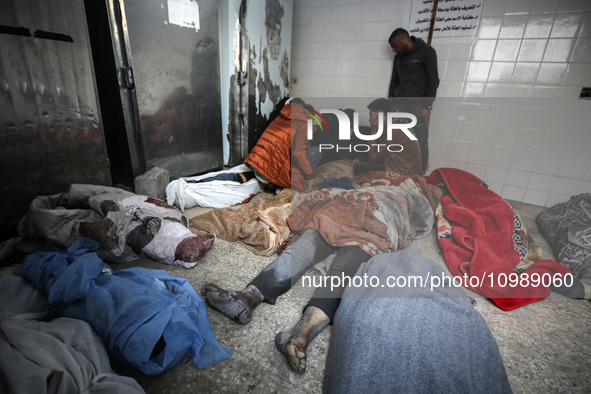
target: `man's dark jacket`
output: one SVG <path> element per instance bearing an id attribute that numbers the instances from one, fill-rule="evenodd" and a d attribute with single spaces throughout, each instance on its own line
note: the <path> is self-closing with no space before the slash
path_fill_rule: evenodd
<path id="1" fill-rule="evenodd" d="M 403 54 L 399 53 L 395 55 L 389 91 L 389 97 L 396 97 L 400 98 L 411 97 L 422 97 L 425 99 L 419 100 L 404 100 L 399 106 L 404 107 L 421 105 L 425 108 L 431 106 L 434 101 L 439 82 L 436 51 L 430 46 L 425 43 L 422 39 L 411 36 L 411 39 L 414 43 L 412 49 Z"/>

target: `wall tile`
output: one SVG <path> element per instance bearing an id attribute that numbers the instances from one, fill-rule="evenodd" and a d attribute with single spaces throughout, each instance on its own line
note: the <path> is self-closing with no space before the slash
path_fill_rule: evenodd
<path id="1" fill-rule="evenodd" d="M 502 196 L 503 188 L 503 184 L 494 182 L 486 181 L 487 186 L 494 192 L 500 196 L 501 194 Z"/>
<path id="2" fill-rule="evenodd" d="M 484 180 L 485 175 L 487 166 L 485 164 L 468 161 L 466 165 L 465 171 L 469 172 L 482 180 Z"/>
<path id="3" fill-rule="evenodd" d="M 446 163 L 446 167 L 455 168 L 463 170 L 466 170 L 466 165 L 467 165 L 466 161 L 458 160 L 452 158 L 448 158 L 447 162 Z"/>
<path id="4" fill-rule="evenodd" d="M 464 84 L 464 89 L 463 96 L 466 97 L 483 97 L 485 92 L 486 86 L 486 84 L 481 82 L 469 82 Z"/>
<path id="5" fill-rule="evenodd" d="M 493 17 L 484 16 L 482 20 L 480 28 L 480 39 L 497 39 L 499 34 L 500 29 L 503 18 L 495 16 Z M 485 10 L 488 5 L 493 2 L 489 2 L 485 3 Z"/>
<path id="6" fill-rule="evenodd" d="M 558 174 L 563 176 L 578 177 L 582 177 L 585 173 L 589 165 L 590 157 L 588 156 L 569 155 L 565 155 L 558 171 Z"/>
<path id="7" fill-rule="evenodd" d="M 501 39 L 514 39 L 512 38 L 522 39 L 528 19 L 528 15 L 505 15 L 502 22 L 498 38 Z"/>
<path id="8" fill-rule="evenodd" d="M 476 123 L 470 122 L 458 122 L 455 129 L 453 140 L 459 142 L 472 142 L 474 137 L 476 127 Z"/>
<path id="9" fill-rule="evenodd" d="M 532 3 L 532 6 L 530 12 L 533 13 L 552 13 L 556 12 L 557 9 L 559 4 L 559 1 L 555 0 L 537 0 Z"/>
<path id="10" fill-rule="evenodd" d="M 528 149 L 516 148 L 512 159 L 511 168 L 515 169 L 526 170 L 531 171 L 536 163 L 536 159 L 539 151 L 532 149 Z"/>
<path id="11" fill-rule="evenodd" d="M 549 15 L 536 15 L 530 14 L 524 33 L 524 38 L 532 38 L 539 39 L 548 38 L 552 29 L 555 16 L 553 14 Z"/>
<path id="12" fill-rule="evenodd" d="M 466 77 L 466 81 L 485 82 L 488 80 L 489 72 L 490 72 L 491 62 L 470 62 L 468 68 L 467 76 Z"/>
<path id="13" fill-rule="evenodd" d="M 545 206 L 551 207 L 552 206 L 556 204 L 565 202 L 569 200 L 571 196 L 572 195 L 568 195 L 557 193 L 550 193 L 550 194 L 545 204 Z"/>
<path id="14" fill-rule="evenodd" d="M 515 64 L 513 72 L 511 81 L 514 83 L 529 84 L 535 84 L 537 80 L 537 76 L 540 68 L 540 63 L 521 63 L 519 62 Z"/>
<path id="15" fill-rule="evenodd" d="M 380 20 L 381 4 L 382 3 L 376 2 L 372 3 L 365 3 L 364 7 L 363 8 L 363 15 L 362 20 L 365 22 L 373 22 L 378 21 Z"/>
<path id="16" fill-rule="evenodd" d="M 577 194 L 581 183 L 581 181 L 577 179 L 567 178 L 556 178 L 553 185 L 551 192 L 553 193 L 557 193 L 565 195 L 569 195 L 571 196 Z"/>
<path id="17" fill-rule="evenodd" d="M 501 195 L 503 199 L 518 201 L 522 201 L 525 193 L 526 188 L 511 186 L 505 184 L 503 188 L 503 191 Z"/>
<path id="18" fill-rule="evenodd" d="M 468 68 L 468 61 L 453 61 L 449 60 L 446 73 L 446 80 L 455 81 L 464 81 L 466 77 L 466 73 Z"/>
<path id="19" fill-rule="evenodd" d="M 545 50 L 547 43 L 548 39 L 530 39 L 526 40 L 523 40 L 520 49 L 517 60 L 520 62 L 540 62 L 543 58 Z"/>
<path id="20" fill-rule="evenodd" d="M 449 144 L 449 148 L 448 157 L 453 159 L 466 161 L 468 159 L 470 151 L 471 146 L 471 142 L 457 141 L 452 141 L 454 142 Z"/>
<path id="21" fill-rule="evenodd" d="M 342 42 L 345 32 L 346 25 L 344 24 L 337 24 L 333 25 L 330 25 L 328 40 L 330 42 Z"/>
<path id="22" fill-rule="evenodd" d="M 516 63 L 510 62 L 493 62 L 491 66 L 488 81 L 498 83 L 507 83 L 511 81 L 513 72 Z"/>
<path id="23" fill-rule="evenodd" d="M 484 179 L 488 183 L 495 183 L 504 184 L 507 176 L 508 170 L 507 168 L 503 168 L 488 165 L 487 168 Z"/>
<path id="24" fill-rule="evenodd" d="M 471 60 L 476 61 L 491 61 L 493 58 L 496 45 L 497 41 L 490 39 L 479 39 L 473 46 L 471 54 Z"/>
<path id="25" fill-rule="evenodd" d="M 553 27 L 550 34 L 550 38 L 574 37 L 581 23 L 583 18 L 583 14 L 579 13 L 574 13 L 572 14 L 558 14 L 555 19 Z"/>
<path id="26" fill-rule="evenodd" d="M 533 0 L 514 0 L 512 1 L 508 1 L 504 10 L 505 15 L 521 15 L 525 14 L 525 15 L 529 14 L 529 10 L 531 9 L 532 3 Z"/>
<path id="27" fill-rule="evenodd" d="M 577 194 L 587 193 L 591 193 L 591 182 L 587 181 L 581 181 Z"/>
<path id="28" fill-rule="evenodd" d="M 587 62 L 587 63 L 591 62 L 591 38 L 583 38 L 581 39 L 577 39 L 572 53 L 570 61 L 573 62 Z"/>
<path id="29" fill-rule="evenodd" d="M 495 145 L 493 148 L 490 159 L 489 160 L 489 164 L 492 165 L 506 168 L 510 167 L 512 160 L 515 148 L 511 147 L 506 147 Z M 505 176 L 507 175 L 505 172 Z"/>
<path id="30" fill-rule="evenodd" d="M 524 171 L 512 169 L 508 171 L 507 177 L 505 183 L 512 186 L 525 188 L 529 182 L 530 177 L 532 173 L 528 171 Z"/>
<path id="31" fill-rule="evenodd" d="M 529 204 L 532 204 L 540 206 L 546 206 L 546 203 L 548 199 L 549 193 L 547 192 L 540 191 L 528 189 L 526 189 L 526 191 L 522 201 Z"/>
<path id="32" fill-rule="evenodd" d="M 492 146 L 487 144 L 477 143 L 472 143 L 469 156 L 469 162 L 480 163 L 488 163 L 492 150 Z"/>
<path id="33" fill-rule="evenodd" d="M 516 61 L 519 51 L 521 43 L 521 40 L 514 40 L 508 39 L 506 40 L 499 40 L 495 50 L 494 61 Z"/>
<path id="34" fill-rule="evenodd" d="M 574 39 L 550 39 L 547 44 L 543 59 L 544 62 L 567 62 L 569 58 L 570 53 L 574 43 Z"/>
<path id="35" fill-rule="evenodd" d="M 537 190 L 541 191 L 550 192 L 552 189 L 555 177 L 551 175 L 547 175 L 536 173 L 535 172 L 531 174 L 527 187 L 529 189 Z"/>
<path id="36" fill-rule="evenodd" d="M 578 37 L 582 38 L 586 37 L 587 38 L 591 37 L 591 13 L 587 12 L 584 17 L 578 36 Z M 590 5 L 591 7 L 591 3 L 590 1 Z"/>
<path id="37" fill-rule="evenodd" d="M 544 85 L 560 85 L 563 81 L 566 70 L 566 63 L 542 63 L 538 74 L 538 78 L 537 83 Z"/>
<path id="38" fill-rule="evenodd" d="M 561 0 L 558 7 L 557 12 L 561 13 L 562 12 L 566 12 L 585 11 L 586 8 L 590 1 L 586 0 Z"/>
<path id="39" fill-rule="evenodd" d="M 499 126 L 497 131 L 497 135 L 495 140 L 495 144 L 502 146 L 517 147 L 522 131 L 519 123 L 515 122 L 515 126 Z M 529 146 L 520 146 L 523 148 L 527 148 Z"/>

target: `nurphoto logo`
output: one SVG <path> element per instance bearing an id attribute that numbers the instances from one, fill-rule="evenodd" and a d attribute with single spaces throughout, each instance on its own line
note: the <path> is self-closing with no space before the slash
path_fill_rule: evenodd
<path id="1" fill-rule="evenodd" d="M 312 109 L 313 113 L 307 112 L 305 113 L 312 118 L 307 120 L 307 136 L 308 140 L 312 140 L 314 131 L 313 128 L 315 122 L 321 130 L 334 131 L 328 129 L 327 123 L 322 115 L 327 113 L 334 114 L 338 120 L 338 140 L 346 142 L 351 140 L 352 135 L 351 130 L 359 140 L 366 141 L 376 141 L 380 139 L 384 132 L 384 117 L 382 112 L 378 112 L 378 123 L 376 132 L 372 134 L 364 134 L 359 131 L 359 117 L 357 111 L 353 115 L 353 126 L 346 113 L 341 110 L 333 109 L 322 109 L 318 112 Z M 411 140 L 417 140 L 413 133 L 409 130 L 417 124 L 417 120 L 416 116 L 410 113 L 396 112 L 388 112 L 386 118 L 386 136 L 388 141 L 392 141 L 392 134 L 394 130 L 400 130 Z M 402 144 L 373 143 L 371 144 L 319 144 L 319 151 L 336 149 L 337 152 L 342 150 L 360 152 L 368 152 L 371 147 L 376 147 L 378 151 L 383 148 L 387 149 L 390 152 L 399 152 L 403 150 Z M 408 119 L 411 122 L 404 122 Z"/>

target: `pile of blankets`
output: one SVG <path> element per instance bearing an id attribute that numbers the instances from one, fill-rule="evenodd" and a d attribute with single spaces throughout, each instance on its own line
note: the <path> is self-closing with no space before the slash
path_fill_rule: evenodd
<path id="1" fill-rule="evenodd" d="M 28 254 L 20 271 L 48 300 L 48 318 L 64 317 L 82 320 L 90 324 L 105 345 L 110 358 L 118 363 L 132 366 L 147 375 L 155 375 L 173 367 L 185 356 L 192 357 L 194 365 L 203 368 L 228 358 L 234 351 L 219 344 L 211 328 L 205 304 L 187 279 L 176 277 L 165 271 L 134 268 L 115 271 L 101 260 L 93 251 L 98 247 L 97 243 L 87 238 L 82 237 L 66 250 L 51 250 Z"/>
<path id="2" fill-rule="evenodd" d="M 550 278 L 561 278 L 570 273 L 570 269 L 552 260 L 544 259 L 529 250 L 525 228 L 519 217 L 510 205 L 488 187 L 482 180 L 467 172 L 452 168 L 442 168 L 434 171 L 427 179 L 428 183 L 439 186 L 443 192 L 437 212 L 438 222 L 438 238 L 447 265 L 453 276 L 462 277 L 467 288 L 488 297 L 503 310 L 511 310 L 545 298 L 550 294 L 551 289 L 548 285 Z M 545 285 L 540 281 L 526 280 L 522 273 L 527 273 L 527 277 L 548 278 Z M 510 282 L 511 274 L 520 280 Z"/>
<path id="3" fill-rule="evenodd" d="M 106 349 L 98 336 L 87 322 L 66 317 L 59 317 L 51 320 L 47 320 L 47 298 L 26 279 L 22 276 L 19 266 L 0 267 L 0 299 L 11 301 L 0 303 L 0 391 L 14 393 L 119 393 L 123 394 L 144 393 L 143 389 L 134 379 L 116 374 L 112 369 Z"/>
<path id="4" fill-rule="evenodd" d="M 591 193 L 584 193 L 570 198 L 567 202 L 559 203 L 547 209 L 538 215 L 537 222 L 543 234 L 550 244 L 559 262 L 572 270 L 572 275 L 591 284 Z"/>

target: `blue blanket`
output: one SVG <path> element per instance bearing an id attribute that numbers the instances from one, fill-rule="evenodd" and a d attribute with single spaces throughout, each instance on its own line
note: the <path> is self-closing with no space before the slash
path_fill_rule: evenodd
<path id="1" fill-rule="evenodd" d="M 58 250 L 34 253 L 27 256 L 21 271 L 48 299 L 51 317 L 63 316 L 84 320 L 92 326 L 105 345 L 111 359 L 119 363 L 130 365 L 148 375 L 155 375 L 174 366 L 185 356 L 192 357 L 194 365 L 203 368 L 226 359 L 233 353 L 233 349 L 226 348 L 219 343 L 210 326 L 205 304 L 188 281 L 171 275 L 165 271 L 136 268 L 114 271 L 92 252 L 99 244 L 87 238 L 79 238 L 66 252 Z"/>

